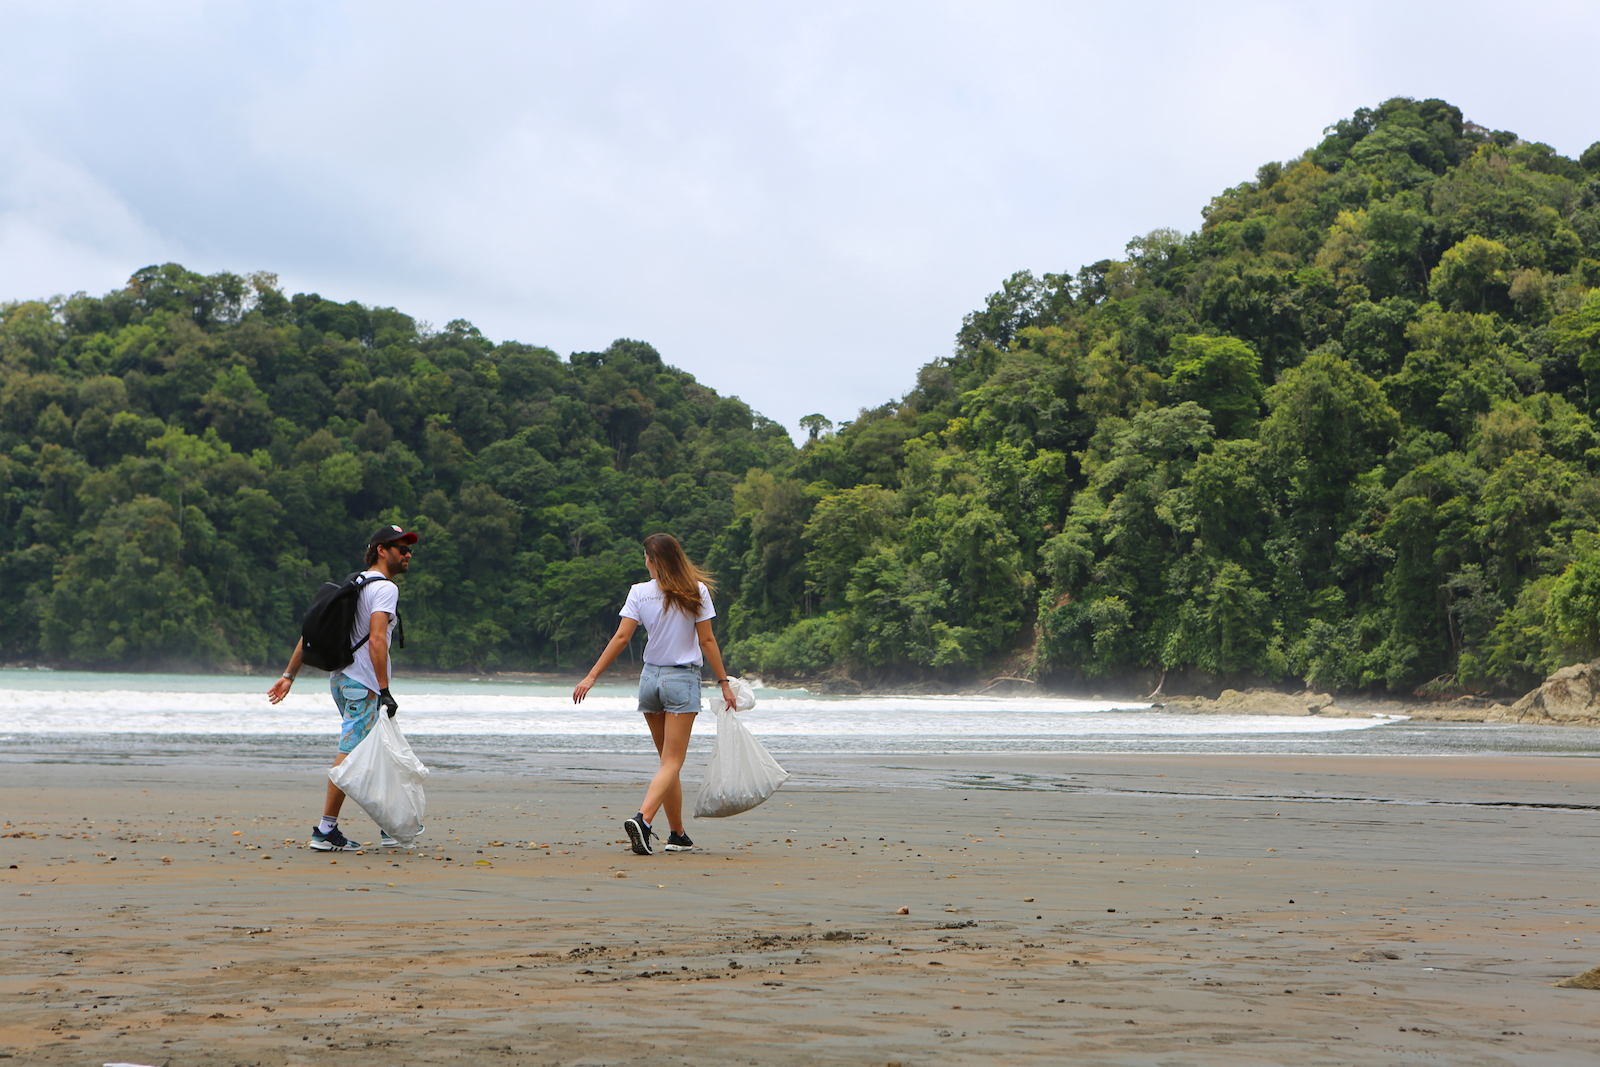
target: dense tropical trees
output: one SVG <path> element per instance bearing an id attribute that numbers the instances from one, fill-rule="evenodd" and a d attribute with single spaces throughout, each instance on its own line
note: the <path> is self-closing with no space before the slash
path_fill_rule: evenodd
<path id="1" fill-rule="evenodd" d="M 814 504 L 806 574 L 822 598 L 798 611 L 741 614 L 730 656 L 770 671 L 814 669 L 788 634 L 826 635 L 836 659 L 862 667 L 934 670 L 976 666 L 1009 651 L 1013 668 L 1064 680 L 1176 669 L 1343 686 L 1466 688 L 1521 684 L 1569 655 L 1592 654 L 1593 535 L 1600 523 L 1600 452 L 1594 447 L 1600 365 L 1600 145 L 1574 161 L 1509 133 L 1472 127 L 1445 101 L 1395 99 L 1335 124 L 1315 148 L 1213 198 L 1197 234 L 1157 231 L 1075 274 L 1015 274 L 963 323 L 952 355 L 928 364 L 904 399 L 808 441 L 790 463 L 761 477 L 794 480 Z M 943 500 L 973 528 L 990 512 L 1003 517 L 1006 539 L 927 531 Z M 1027 489 L 996 474 L 1038 464 L 1053 472 Z M 994 597 L 955 596 L 962 573 L 973 575 Z M 964 544 L 986 564 L 964 570 L 952 560 Z M 745 542 L 748 557 L 765 550 L 759 534 Z"/>
<path id="2" fill-rule="evenodd" d="M 1600 143 L 1573 160 L 1508 132 L 1472 127 L 1448 102 L 1400 98 L 1334 123 L 1315 147 L 1213 197 L 1195 234 L 1158 229 L 1078 272 L 1015 274 L 963 321 L 950 354 L 928 361 L 907 394 L 839 425 L 810 414 L 801 447 L 736 399 L 721 397 L 634 340 L 563 359 L 542 347 L 492 342 L 462 320 L 433 331 L 397 311 L 280 292 L 271 274 L 199 276 L 174 265 L 145 269 L 116 293 L 4 305 L 0 326 L 0 655 L 103 664 L 266 659 L 291 640 L 296 613 L 317 581 L 344 568 L 380 518 L 416 524 L 425 540 L 407 600 L 414 658 L 440 666 L 551 665 L 583 657 L 610 626 L 621 584 L 642 577 L 637 543 L 651 529 L 671 529 L 719 574 L 724 648 L 739 669 L 953 679 L 1002 667 L 1061 682 L 1187 669 L 1222 677 L 1445 691 L 1521 684 L 1569 656 L 1595 654 L 1600 520 Z"/>
<path id="3" fill-rule="evenodd" d="M 786 431 L 664 364 L 651 346 L 629 340 L 566 360 L 543 348 L 490 342 L 465 321 L 434 331 L 398 312 L 280 293 L 272 276 L 199 275 L 170 264 L 141 271 L 113 294 L 4 305 L 0 323 L 0 656 L 108 666 L 277 660 L 292 645 L 300 612 L 317 584 L 358 564 L 364 537 L 382 520 L 415 525 L 424 538 L 407 597 L 409 660 L 437 666 L 546 665 L 591 653 L 583 643 L 612 628 L 619 588 L 644 576 L 639 542 L 651 529 L 672 528 L 702 557 L 733 517 L 734 485 L 752 468 L 776 465 L 795 451 Z"/>

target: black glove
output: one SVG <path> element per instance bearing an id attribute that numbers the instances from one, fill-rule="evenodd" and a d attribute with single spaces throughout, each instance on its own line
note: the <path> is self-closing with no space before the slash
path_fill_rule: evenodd
<path id="1" fill-rule="evenodd" d="M 397 703 L 388 688 L 383 688 L 379 692 L 378 698 L 380 705 L 386 708 L 389 717 L 394 717 L 398 709 Z"/>

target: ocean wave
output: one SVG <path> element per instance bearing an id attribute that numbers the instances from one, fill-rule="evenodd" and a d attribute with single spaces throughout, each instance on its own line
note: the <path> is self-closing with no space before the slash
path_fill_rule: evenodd
<path id="1" fill-rule="evenodd" d="M 905 741 L 1014 738 L 1040 740 L 1126 736 L 1177 737 L 1321 734 L 1363 729 L 1392 720 L 1253 716 L 1176 716 L 1103 702 L 1046 698 L 915 697 L 804 698 L 788 696 L 762 702 L 742 719 L 759 735 L 772 738 L 901 739 Z M 272 706 L 261 692 L 184 692 L 125 689 L 27 689 L 0 689 L 0 732 L 22 735 L 93 735 L 97 734 L 253 736 L 330 734 L 336 727 L 336 713 L 326 693 L 303 690 Z M 569 694 L 512 695 L 455 693 L 398 694 L 404 730 L 411 736 L 606 737 L 638 730 L 637 704 L 632 695 L 596 695 L 574 707 Z"/>

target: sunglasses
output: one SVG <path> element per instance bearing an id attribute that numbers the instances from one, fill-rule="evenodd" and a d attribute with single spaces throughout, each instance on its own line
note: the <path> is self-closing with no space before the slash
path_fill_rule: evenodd
<path id="1" fill-rule="evenodd" d="M 390 543 L 382 546 L 396 551 L 404 555 L 410 555 L 413 551 L 413 546 L 406 544 L 398 544 Z"/>

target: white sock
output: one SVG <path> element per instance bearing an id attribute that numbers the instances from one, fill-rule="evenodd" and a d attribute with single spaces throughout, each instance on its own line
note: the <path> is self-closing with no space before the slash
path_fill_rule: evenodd
<path id="1" fill-rule="evenodd" d="M 337 828 L 338 820 L 336 816 L 330 816 L 324 815 L 321 819 L 317 830 L 324 835 L 326 835 Z"/>

